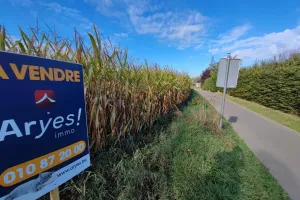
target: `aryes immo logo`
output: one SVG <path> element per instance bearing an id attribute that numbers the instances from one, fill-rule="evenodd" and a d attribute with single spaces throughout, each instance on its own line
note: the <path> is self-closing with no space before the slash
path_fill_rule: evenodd
<path id="1" fill-rule="evenodd" d="M 55 96 L 55 92 L 52 90 L 36 90 L 34 95 L 35 97 L 35 102 L 38 107 L 48 107 L 54 105 L 56 102 Z"/>

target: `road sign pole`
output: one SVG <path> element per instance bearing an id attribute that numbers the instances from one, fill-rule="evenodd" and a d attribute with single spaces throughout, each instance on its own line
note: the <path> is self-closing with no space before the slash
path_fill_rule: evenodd
<path id="1" fill-rule="evenodd" d="M 225 76 L 226 76 L 224 84 L 223 94 L 221 106 L 221 114 L 220 123 L 219 127 L 220 125 L 220 131 L 222 128 L 223 118 L 224 112 L 225 102 L 226 96 L 226 92 L 228 80 L 229 71 L 231 56 L 230 52 L 227 57 L 227 64 Z"/>
<path id="2" fill-rule="evenodd" d="M 60 200 L 59 189 L 58 187 L 56 188 L 50 192 L 50 199 L 53 200 Z"/>

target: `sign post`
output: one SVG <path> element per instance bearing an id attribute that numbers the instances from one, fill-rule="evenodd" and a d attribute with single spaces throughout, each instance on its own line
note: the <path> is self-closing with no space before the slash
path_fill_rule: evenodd
<path id="1" fill-rule="evenodd" d="M 10 199 L 25 200 L 36 199 L 50 192 L 51 200 L 59 200 L 59 192 L 58 187 L 78 174 L 90 166 L 90 157 L 87 130 L 86 112 L 84 90 L 84 77 L 82 65 L 37 57 L 4 52 L 0 51 L 0 89 L 1 93 L 0 104 L 0 200 L 6 200 Z"/>
<path id="2" fill-rule="evenodd" d="M 221 115 L 219 127 L 222 129 L 224 111 L 225 107 L 226 93 L 227 88 L 235 88 L 237 84 L 238 77 L 240 64 L 241 60 L 239 59 L 232 59 L 230 52 L 227 57 L 228 58 L 221 58 L 219 62 L 219 67 L 218 71 L 217 84 L 216 82 L 217 87 L 223 87 L 223 93 L 221 105 Z"/>
<path id="3" fill-rule="evenodd" d="M 223 119 L 224 112 L 225 102 L 226 97 L 226 93 L 228 78 L 230 64 L 231 54 L 229 53 L 227 57 L 227 62 L 225 74 L 224 86 L 223 93 L 222 101 L 221 106 L 221 111 L 220 126 L 219 124 L 221 130 L 222 127 Z"/>
<path id="4" fill-rule="evenodd" d="M 59 188 L 58 187 L 56 188 L 50 192 L 50 200 L 60 200 L 59 192 Z"/>

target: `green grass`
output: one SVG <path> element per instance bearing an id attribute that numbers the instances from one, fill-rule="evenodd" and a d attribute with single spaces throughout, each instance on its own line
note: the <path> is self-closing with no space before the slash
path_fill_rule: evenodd
<path id="1" fill-rule="evenodd" d="M 268 171 L 253 154 L 238 135 L 234 132 L 231 126 L 226 121 L 224 131 L 220 134 L 214 133 L 217 113 L 209 103 L 193 91 L 193 98 L 184 110 L 170 113 L 155 123 L 153 128 L 146 130 L 134 137 L 128 136 L 115 146 L 113 145 L 92 155 L 93 167 L 75 178 L 60 188 L 63 199 L 172 199 L 194 200 L 205 199 L 228 199 L 232 200 L 243 199 L 268 199 L 273 200 L 289 198 Z M 208 108 L 203 105 L 208 103 Z"/>
<path id="2" fill-rule="evenodd" d="M 279 111 L 269 108 L 268 108 L 256 103 L 248 101 L 238 98 L 227 95 L 227 98 L 234 102 L 243 106 L 266 117 L 275 121 L 294 130 L 298 132 L 300 132 L 300 117 L 290 114 L 289 114 Z"/>

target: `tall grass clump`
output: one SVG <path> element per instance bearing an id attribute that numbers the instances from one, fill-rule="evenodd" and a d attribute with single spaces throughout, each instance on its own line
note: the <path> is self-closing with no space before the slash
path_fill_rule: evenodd
<path id="1" fill-rule="evenodd" d="M 4 27 L 0 27 L 0 50 L 72 62 L 83 64 L 85 83 L 85 92 L 89 135 L 91 148 L 99 148 L 104 146 L 107 142 L 109 137 L 114 137 L 116 142 L 122 137 L 129 133 L 133 134 L 139 132 L 143 128 L 151 126 L 156 119 L 178 104 L 184 101 L 189 96 L 190 92 L 191 80 L 187 75 L 180 73 L 168 68 L 162 68 L 156 64 L 150 65 L 146 62 L 140 63 L 128 58 L 128 51 L 114 46 L 110 42 L 106 43 L 102 43 L 98 29 L 94 26 L 93 33 L 87 33 L 88 39 L 84 40 L 76 30 L 72 39 L 57 36 L 56 32 L 51 30 L 45 33 L 38 27 L 29 29 L 28 34 L 19 27 L 21 39 L 15 40 L 8 35 Z"/>

